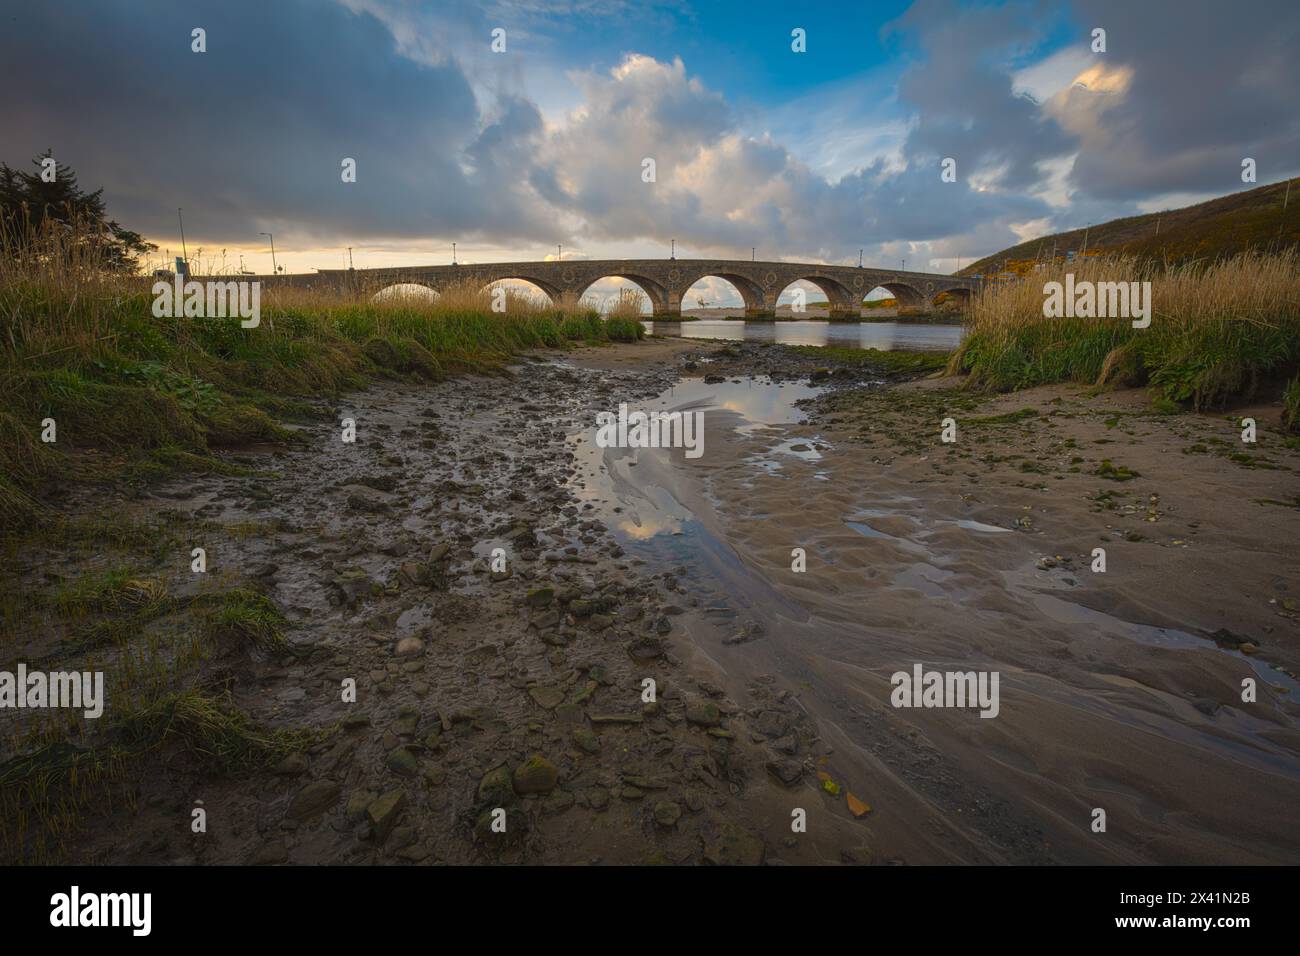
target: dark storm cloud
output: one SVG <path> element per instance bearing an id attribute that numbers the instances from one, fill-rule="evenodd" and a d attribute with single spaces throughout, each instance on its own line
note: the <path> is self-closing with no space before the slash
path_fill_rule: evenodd
<path id="1" fill-rule="evenodd" d="M 259 227 L 277 226 L 334 238 L 358 235 L 419 236 L 435 231 L 479 232 L 503 239 L 551 236 L 530 196 L 528 143 L 541 132 L 541 116 L 530 102 L 508 101 L 497 118 L 481 118 L 470 84 L 454 59 L 431 65 L 394 54 L 394 36 L 378 20 L 331 3 L 292 0 L 149 4 L 94 0 L 29 4 L 8 11 L 0 47 L 0 112 L 6 161 L 15 165 L 48 146 L 92 183 L 104 183 L 114 217 L 145 233 L 170 233 L 177 205 L 187 207 L 189 229 L 212 240 L 250 241 Z M 357 161 L 357 183 L 341 183 L 341 162 L 346 156 Z M 191 52 L 192 28 L 207 30 L 207 53 Z M 472 18 L 467 6 L 452 11 Z"/>
<path id="2" fill-rule="evenodd" d="M 1117 103 L 1100 114 L 1100 134 L 1091 138 L 1075 164 L 1070 182 L 1093 197 L 1132 200 L 1167 192 L 1226 192 L 1242 188 L 1240 162 L 1247 156 L 1258 161 L 1260 183 L 1281 178 L 1300 169 L 1300 7 L 1295 0 L 1247 0 L 1240 2 L 1143 3 L 1132 0 L 1076 0 L 1078 18 L 1088 30 L 1095 26 L 1107 29 L 1106 65 L 1133 70 L 1129 87 Z M 1072 93 L 1065 109 L 1089 110 L 1088 93 Z"/>
<path id="3" fill-rule="evenodd" d="M 1044 179 L 1038 163 L 1072 152 L 1075 141 L 1030 100 L 1015 93 L 1007 62 L 1015 52 L 1042 41 L 1042 4 L 1014 3 L 1001 8 L 971 8 L 946 0 L 920 0 L 885 31 L 917 36 L 921 58 L 904 72 L 899 85 L 899 98 L 917 113 L 917 122 L 907 139 L 906 152 L 912 159 L 955 158 L 959 176 L 983 171 L 994 185 L 1018 191 L 1034 189 Z"/>

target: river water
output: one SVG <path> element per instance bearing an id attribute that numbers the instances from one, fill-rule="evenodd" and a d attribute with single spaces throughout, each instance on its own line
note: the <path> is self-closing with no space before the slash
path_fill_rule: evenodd
<path id="1" fill-rule="evenodd" d="M 646 330 L 656 335 L 725 340 L 767 342 L 794 345 L 853 347 L 886 350 L 951 350 L 959 344 L 964 334 L 963 326 L 894 322 L 835 322 L 812 320 L 788 321 L 754 321 L 706 319 L 686 322 L 645 321 Z"/>

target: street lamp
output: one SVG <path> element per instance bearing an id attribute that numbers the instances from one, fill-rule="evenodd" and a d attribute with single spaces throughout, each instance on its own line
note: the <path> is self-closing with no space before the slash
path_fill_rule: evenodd
<path id="1" fill-rule="evenodd" d="M 457 265 L 456 250 L 457 243 L 452 241 L 453 257 L 452 264 L 453 266 Z"/>
<path id="2" fill-rule="evenodd" d="M 185 240 L 183 225 L 182 209 L 178 206 L 178 221 L 180 225 L 180 231 L 183 249 L 183 257 L 186 264 L 186 274 L 189 275 L 188 255 Z"/>
<path id="3" fill-rule="evenodd" d="M 675 260 L 675 239 L 671 239 L 671 245 L 670 258 Z"/>
<path id="4" fill-rule="evenodd" d="M 269 232 L 259 232 L 259 235 L 267 235 L 270 241 L 273 263 L 273 274 L 278 274 L 278 267 L 276 261 L 273 238 L 273 234 Z"/>

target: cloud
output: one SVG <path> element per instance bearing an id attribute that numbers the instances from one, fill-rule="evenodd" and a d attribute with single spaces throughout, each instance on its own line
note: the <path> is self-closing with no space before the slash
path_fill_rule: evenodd
<path id="1" fill-rule="evenodd" d="M 435 238 L 532 257 L 560 242 L 595 256 L 666 247 L 671 237 L 694 254 L 802 258 L 854 263 L 861 247 L 867 261 L 956 264 L 1046 229 L 1127 214 L 1161 195 L 1238 189 L 1241 157 L 1257 158 L 1263 182 L 1286 173 L 1300 154 L 1300 20 L 1283 0 L 1260 0 L 1246 21 L 1230 8 L 1198 6 L 1170 17 L 1168 4 L 1077 0 L 1072 17 L 1036 0 L 994 6 L 920 0 L 883 30 L 898 58 L 826 90 L 810 86 L 772 113 L 779 135 L 694 75 L 685 61 L 603 49 L 596 31 L 583 69 L 555 66 L 579 41 L 574 22 L 611 24 L 581 0 L 564 16 L 537 2 L 415 4 L 393 0 L 211 0 L 152 8 L 146 17 L 128 0 L 53 1 L 14 8 L 0 34 L 0 129 L 9 162 L 20 163 L 49 145 L 89 183 L 103 184 L 113 216 L 150 236 L 174 236 L 175 208 L 185 206 L 187 232 L 210 243 L 249 244 L 260 230 L 314 249 L 360 244 L 410 248 Z M 513 57 L 490 53 L 490 32 L 507 22 Z M 540 108 L 538 92 L 572 91 L 570 109 Z M 1086 48 L 1093 24 L 1108 29 L 1108 53 L 1095 56 Z M 673 13 L 658 5 L 618 17 L 648 16 L 671 30 Z M 830 122 L 843 125 L 810 143 L 797 132 Z M 208 53 L 191 53 L 190 30 L 206 28 Z M 958 182 L 941 182 L 939 162 L 957 159 Z M 343 158 L 357 160 L 357 183 L 340 181 Z M 853 91 L 871 92 L 872 110 L 854 109 Z M 641 179 L 646 158 L 655 162 L 656 182 Z"/>
<path id="2" fill-rule="evenodd" d="M 1012 3 L 998 8 L 963 6 L 949 0 L 920 0 L 887 29 L 915 37 L 919 51 L 915 63 L 905 70 L 899 84 L 899 97 L 916 112 L 917 120 L 904 149 L 913 159 L 952 157 L 966 176 L 982 173 L 992 185 L 1015 190 L 1032 190 L 1042 177 L 1038 164 L 1073 151 L 1072 137 L 1040 110 L 1033 100 L 1017 92 L 1013 66 L 1017 52 L 1043 43 L 1045 26 L 1039 4 Z"/>
<path id="3" fill-rule="evenodd" d="M 9 163 L 18 162 L 50 145 L 59 159 L 104 183 L 113 215 L 142 232 L 169 234 L 181 205 L 193 232 L 216 241 L 237 242 L 264 230 L 340 240 L 365 236 L 490 235 L 502 241 L 549 238 L 554 231 L 528 177 L 519 170 L 542 127 L 540 113 L 527 101 L 505 100 L 496 116 L 482 116 L 466 75 L 454 60 L 422 64 L 396 53 L 394 37 L 377 19 L 335 5 L 292 0 L 161 5 L 142 15 L 130 3 L 89 2 L 28 4 L 16 12 L 0 43 L 0 110 Z M 344 185 L 340 175 L 343 158 L 356 159 L 357 182 Z M 207 53 L 191 52 L 192 28 L 206 29 Z"/>
<path id="4" fill-rule="evenodd" d="M 1105 92 L 1073 88 L 1054 107 L 1060 117 L 1077 114 L 1082 146 L 1071 175 L 1071 184 L 1092 198 L 1129 201 L 1176 192 L 1209 192 L 1220 194 L 1242 188 L 1240 160 L 1252 156 L 1259 163 L 1261 183 L 1286 177 L 1300 169 L 1300 21 L 1293 0 L 1258 0 L 1245 7 L 1232 3 L 1163 4 L 1108 0 L 1075 0 L 1081 23 L 1106 29 L 1108 51 L 1094 56 L 1105 76 L 1125 75 L 1122 88 Z"/>

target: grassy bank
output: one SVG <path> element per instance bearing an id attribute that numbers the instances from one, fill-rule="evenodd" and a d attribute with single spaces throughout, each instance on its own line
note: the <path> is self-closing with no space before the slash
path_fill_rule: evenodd
<path id="1" fill-rule="evenodd" d="M 948 365 L 949 373 L 969 373 L 972 385 L 988 390 L 1009 390 L 1056 382 L 1155 386 L 1167 402 L 1209 409 L 1258 396 L 1262 389 L 1285 390 L 1294 428 L 1300 403 L 1300 260 L 1293 251 L 1271 256 L 1241 256 L 1208 264 L 1190 264 L 1167 269 L 1125 258 L 1100 259 L 1047 269 L 1021 282 L 993 287 L 975 298 L 967 320 L 968 334 Z M 1064 282 L 1068 271 L 1076 282 L 1151 282 L 1151 326 L 1135 328 L 1124 318 L 1045 318 L 1043 312 L 1045 282 Z"/>
<path id="2" fill-rule="evenodd" d="M 54 241 L 39 258 L 0 255 L 0 519 L 9 530 L 29 527 L 43 518 L 42 488 L 52 478 L 146 481 L 180 470 L 213 470 L 225 467 L 210 455 L 211 449 L 250 442 L 293 440 L 281 422 L 311 416 L 309 399 L 358 387 L 374 375 L 433 381 L 460 373 L 492 371 L 523 350 L 575 342 L 632 341 L 642 336 L 637 303 L 621 303 L 607 319 L 586 306 L 565 313 L 507 289 L 504 313 L 493 311 L 490 290 L 450 289 L 437 299 L 406 296 L 345 298 L 290 290 L 263 290 L 260 326 L 246 329 L 232 318 L 156 318 L 148 280 L 108 274 L 80 255 L 75 244 Z M 55 442 L 43 441 L 52 419 Z"/>

